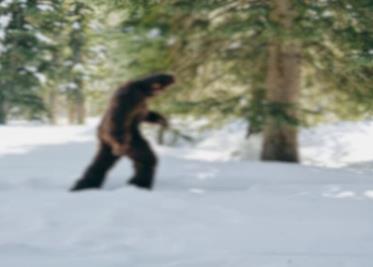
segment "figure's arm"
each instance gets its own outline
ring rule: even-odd
[[[161,114],[157,112],[153,111],[148,111],[148,113],[144,120],[145,121],[151,123],[155,123],[159,124],[164,127],[167,128],[169,125],[167,119]]]

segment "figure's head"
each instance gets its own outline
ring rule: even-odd
[[[154,96],[157,95],[163,91],[169,86],[175,82],[175,79],[173,75],[160,73],[162,74],[158,74],[147,77],[141,80],[144,89],[146,94],[150,96]]]

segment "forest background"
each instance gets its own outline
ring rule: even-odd
[[[171,72],[177,77],[177,85],[151,104],[172,118],[207,118],[210,127],[219,126],[231,120],[241,119],[247,122],[247,138],[256,133],[263,136],[261,159],[294,162],[299,162],[298,129],[326,122],[345,120],[362,120],[371,118],[373,113],[373,2],[368,0],[320,0],[316,1],[300,0],[206,0],[200,1],[175,0],[0,0],[0,125],[16,119],[39,120],[53,125],[66,121],[72,124],[84,124],[87,117],[101,115],[113,90],[126,80],[160,72]]]

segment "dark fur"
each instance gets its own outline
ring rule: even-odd
[[[71,190],[73,191],[91,188],[100,188],[104,181],[107,172],[111,169],[121,156],[128,156],[134,163],[135,174],[128,183],[144,188],[151,189],[153,185],[154,175],[157,162],[157,158],[146,140],[143,138],[139,128],[139,124],[144,121],[154,123],[167,124],[165,118],[160,114],[152,111],[148,111],[146,102],[148,98],[154,95],[154,91],[151,85],[159,84],[162,90],[174,82],[173,76],[165,74],[158,74],[142,79],[129,82],[119,88],[114,94],[110,102],[109,107],[100,124],[98,130],[99,147],[96,156],[83,175],[76,183]]]

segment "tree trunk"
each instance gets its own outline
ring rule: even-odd
[[[86,113],[85,110],[85,100],[84,95],[81,89],[78,89],[78,91],[75,100],[76,119],[76,122],[79,124],[84,124],[85,122]]]
[[[76,108],[72,99],[68,97],[67,101],[68,107],[68,120],[69,124],[75,124],[76,120]]]
[[[270,43],[268,49],[268,60],[266,84],[267,84],[267,101],[270,107],[275,105],[281,108],[281,113],[288,118],[297,119],[296,106],[299,98],[300,86],[301,53],[297,43],[288,39],[278,38]],[[299,161],[298,148],[298,135],[297,126],[285,119],[279,119],[280,114],[269,114],[265,125],[262,152],[262,160],[297,162]],[[272,19],[278,23],[286,32],[291,30],[294,14],[291,9],[290,0],[276,0],[274,4],[275,5],[271,15]]]
[[[158,130],[157,135],[157,143],[160,145],[164,145],[165,141],[164,143],[166,128],[166,127],[161,126]]]
[[[7,120],[6,111],[5,105],[6,106],[5,102],[2,96],[0,96],[0,125],[2,125],[6,124]]]
[[[48,117],[50,124],[55,125],[57,124],[57,94],[55,90],[53,89],[51,89],[48,93],[48,100],[47,98],[48,106]]]
[[[81,26],[73,29],[70,34],[70,47],[72,50],[72,57],[71,59],[74,66],[75,67],[81,66],[78,68],[80,69],[84,63],[84,48],[87,44],[86,36],[84,29],[86,26],[86,16],[84,12],[89,8],[83,3],[78,1],[73,5],[73,9],[72,11],[75,17],[76,21],[74,21]],[[84,73],[77,69],[72,72],[73,76],[73,81],[76,86],[72,96],[73,98],[74,113],[75,113],[74,123],[81,124],[85,124],[86,113],[85,106],[84,83],[83,79]]]
[[[265,89],[259,87],[255,87],[252,92],[252,95],[250,103],[249,102],[250,110],[249,115],[247,119],[248,119],[248,125],[246,134],[246,138],[248,138],[252,135],[261,133],[263,130],[264,119],[265,113],[264,105],[265,93]]]
[[[70,124],[84,124],[85,122],[86,115],[85,104],[85,100],[84,95],[81,89],[77,89],[77,90],[67,97],[68,107],[68,119]]]

